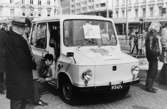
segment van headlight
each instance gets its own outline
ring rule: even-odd
[[[137,78],[139,73],[139,67],[137,66],[132,66],[131,71],[133,78],[133,80]]]
[[[92,71],[90,70],[86,70],[88,71],[83,72],[81,76],[81,79],[84,81],[85,85],[86,87],[88,83],[91,79],[92,77]]]

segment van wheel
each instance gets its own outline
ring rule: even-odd
[[[59,89],[60,93],[60,96],[65,103],[73,105],[75,104],[74,92],[74,88],[70,81],[71,80],[65,79],[64,79],[60,81],[60,91]]]

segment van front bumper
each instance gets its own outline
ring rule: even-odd
[[[131,86],[129,85],[133,85],[136,84],[140,82],[140,79],[135,80],[130,82],[123,83],[123,82],[120,84],[113,84],[113,86],[110,82],[109,85],[103,86],[97,86],[85,87],[87,86],[83,87],[79,87],[75,85],[74,87],[77,91],[82,92],[93,92],[98,93],[99,92],[114,91],[123,90],[125,88]],[[112,88],[115,87],[114,89]],[[120,87],[117,87],[118,86]]]

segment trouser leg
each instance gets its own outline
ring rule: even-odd
[[[4,73],[2,72],[0,72],[0,93],[4,93],[5,89],[5,82]]]
[[[34,102],[38,102],[40,99],[40,91],[39,93],[40,83],[38,81],[34,80]]]
[[[132,47],[131,55],[132,54],[133,54],[136,44],[134,43]]]
[[[25,100],[11,100],[10,107],[10,109],[25,109],[26,108],[26,104]]]
[[[149,62],[149,69],[147,75],[146,84],[146,88],[151,89],[152,88],[157,75],[158,69],[158,61],[152,61],[154,62]]]
[[[138,49],[138,44],[136,44],[136,53],[137,55],[139,50]]]
[[[150,75],[151,63],[149,61],[149,65],[146,78],[146,88],[148,88]]]

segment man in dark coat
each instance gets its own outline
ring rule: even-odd
[[[150,30],[150,31],[147,35],[145,45],[146,43],[145,47],[146,45],[146,56],[149,64],[149,68],[147,73],[146,84],[146,90],[153,93],[156,93],[156,89],[154,87],[153,89],[153,84],[156,78],[158,71],[158,57],[160,54],[160,46],[159,41],[158,34],[156,30]]]
[[[10,99],[11,103],[11,109],[25,109],[27,104],[27,100],[32,98],[33,96],[33,83],[32,70],[33,66],[32,55],[29,47],[27,42],[22,36],[26,27],[26,20],[28,19],[22,18],[18,19],[16,19],[12,21],[12,31],[8,32],[5,32],[1,31],[0,34],[0,72],[5,72],[6,74],[6,80],[7,94],[7,98]]]

